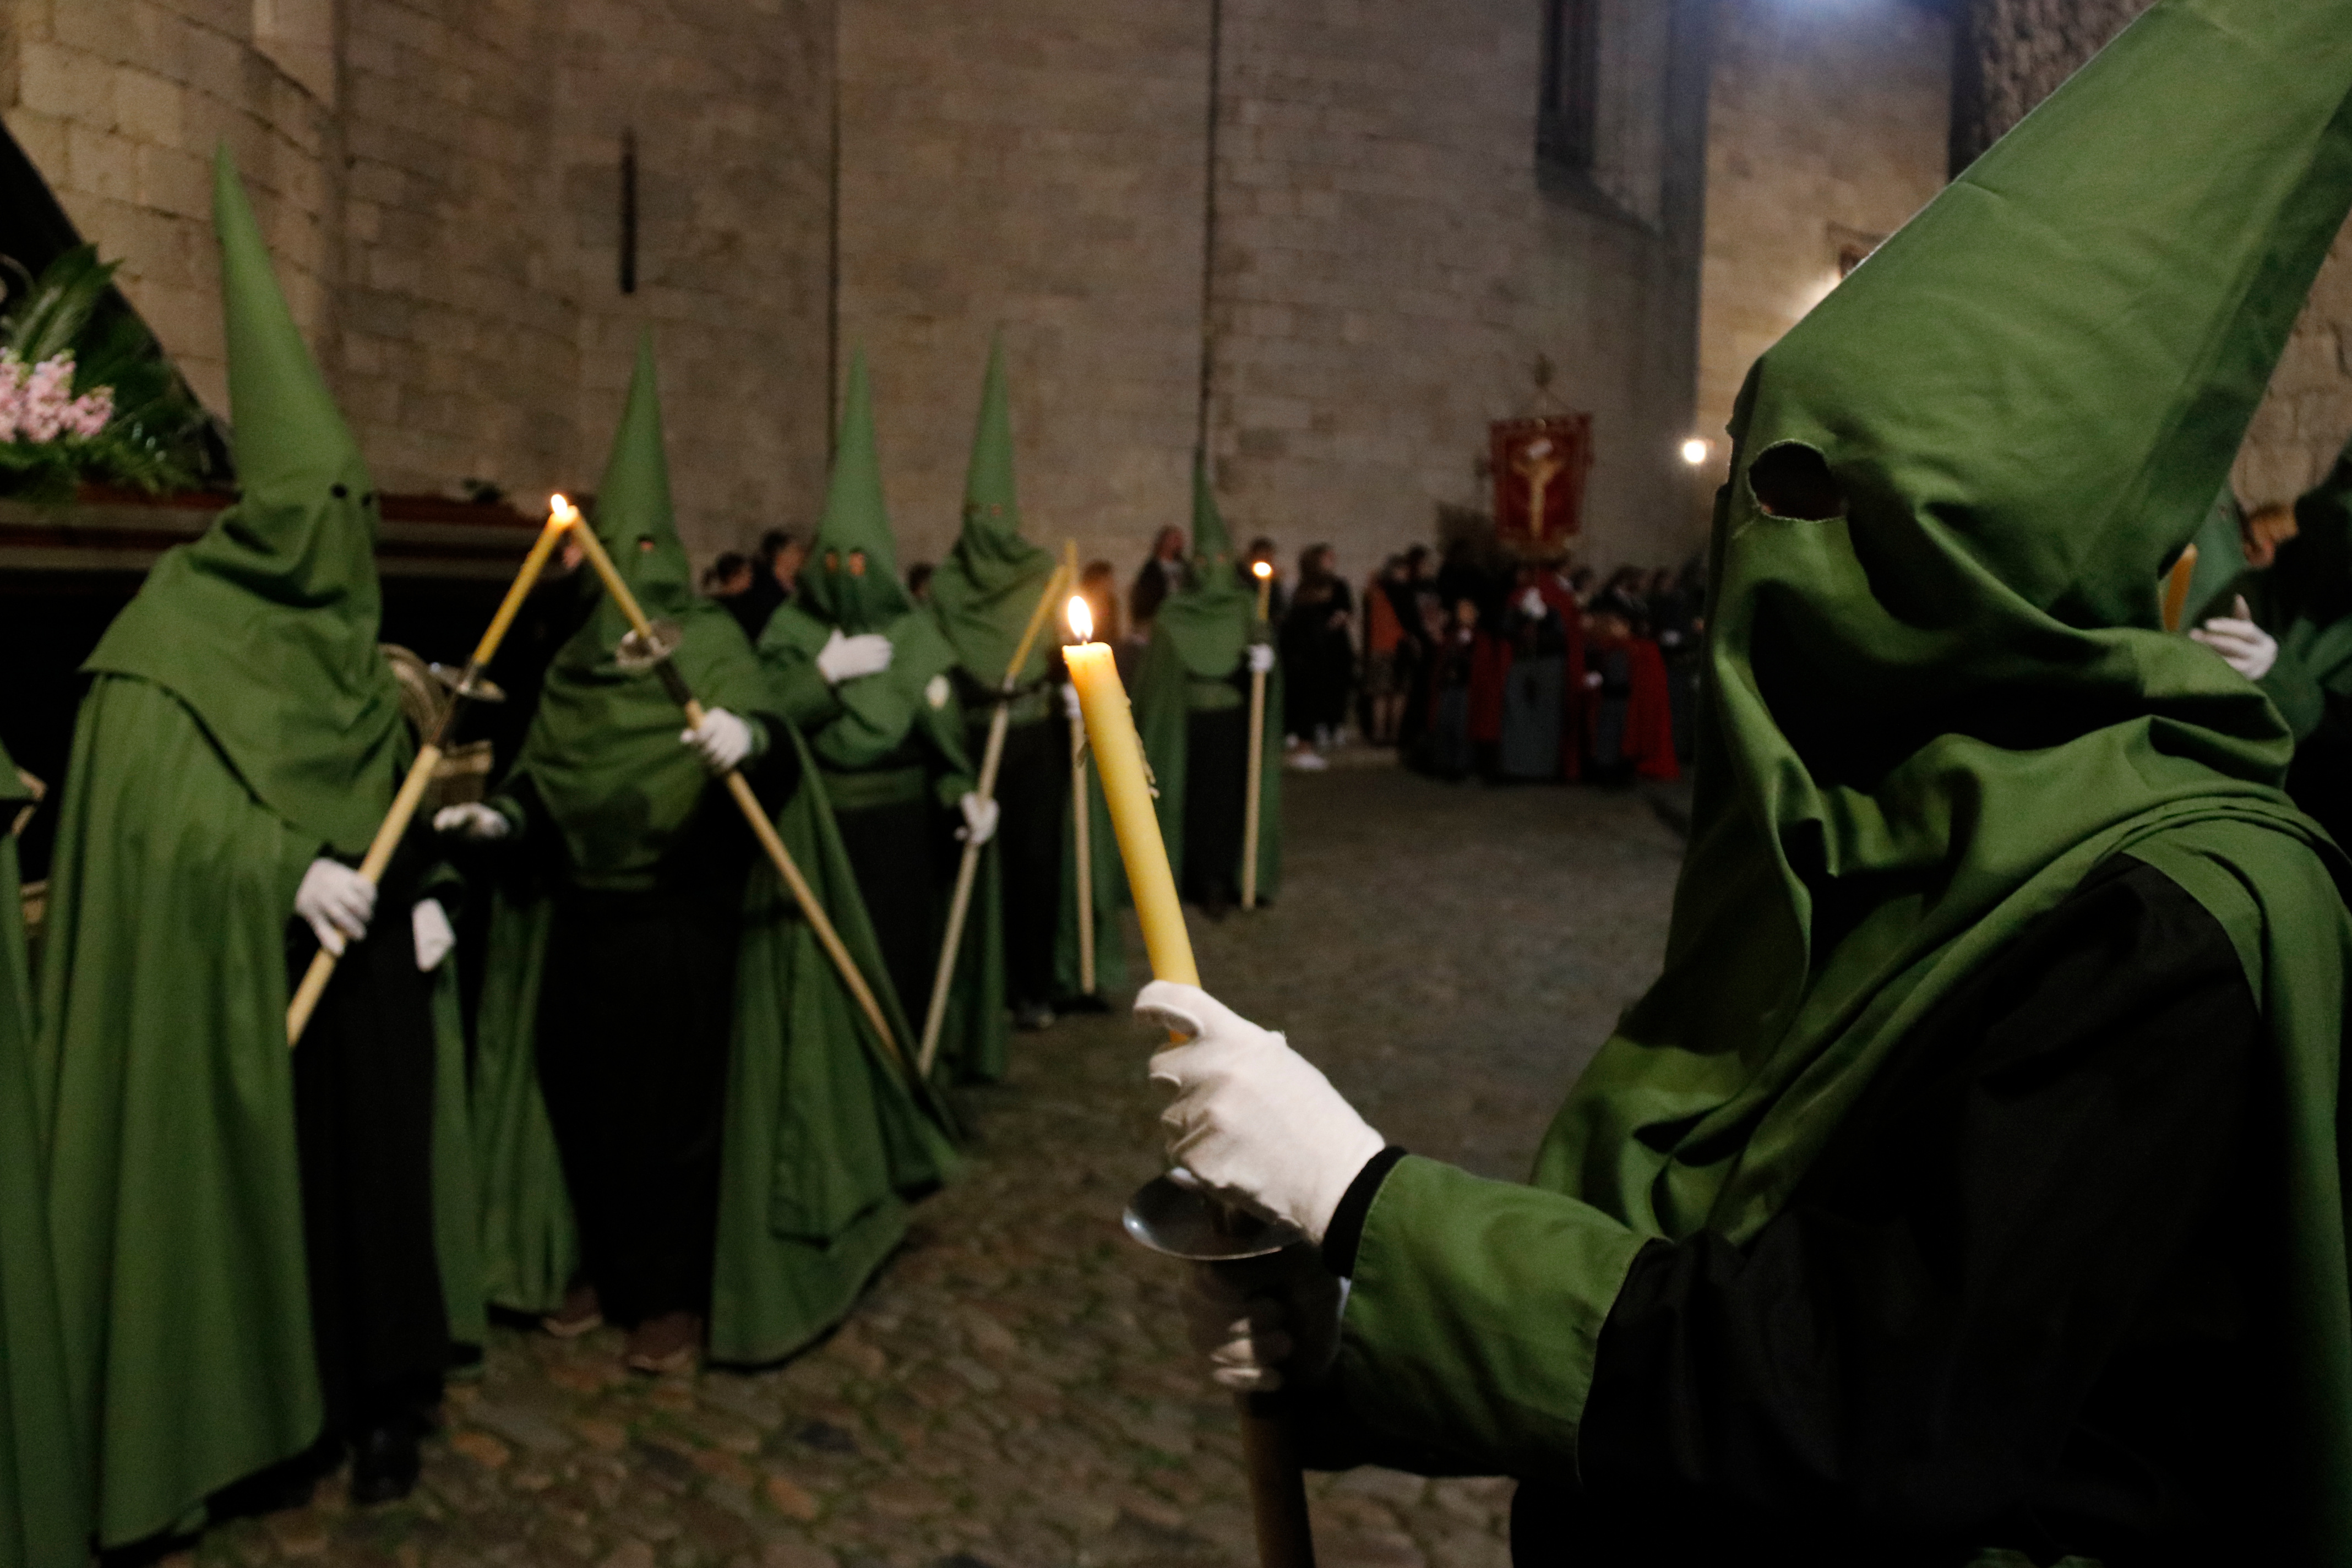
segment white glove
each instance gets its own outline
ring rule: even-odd
[[[1268,674],[1274,669],[1276,662],[1276,652],[1272,645],[1262,643],[1251,644],[1248,649],[1248,668],[1254,674]]]
[[[2273,637],[2252,621],[2245,599],[2241,595],[2234,599],[2235,616],[2210,618],[2201,628],[2190,631],[2189,636],[2216,651],[2230,667],[2250,681],[2260,681],[2275,665],[2279,646]]]
[[[1084,720],[1082,700],[1075,685],[1066,684],[1060,688],[1066,717],[1072,723],[1082,724]]]
[[[1601,671],[1588,671],[1583,678],[1584,684],[1588,689],[1600,689],[1605,683],[1605,677]]]
[[[1189,1271],[1181,1302],[1191,1345],[1210,1362],[1212,1379],[1222,1386],[1241,1393],[1272,1393],[1283,1387],[1287,1372],[1310,1382],[1321,1376],[1336,1358],[1347,1285],[1323,1268],[1313,1247],[1297,1247],[1268,1258],[1225,1264],[1197,1264]]]
[[[735,770],[752,752],[752,733],[749,723],[723,709],[714,708],[707,710],[700,725],[680,732],[680,742],[691,749],[711,774],[723,775]]]
[[[479,803],[467,803],[441,808],[433,817],[433,828],[438,834],[457,836],[476,842],[492,842],[510,837],[513,826],[505,816],[488,805]]]
[[[1322,1072],[1289,1047],[1283,1037],[1244,1020],[1199,988],[1156,980],[1142,990],[1134,1006],[1137,1014],[1189,1037],[1151,1058],[1150,1077],[1176,1091],[1160,1121],[1168,1132],[1168,1153],[1212,1194],[1267,1218],[1288,1222],[1318,1246],[1349,1185],[1386,1143],[1335,1090]]]
[[[325,952],[339,958],[345,952],[347,942],[363,939],[373,915],[377,891],[375,886],[352,868],[326,858],[319,858],[310,865],[296,894],[295,912],[310,926]]]
[[[1532,619],[1542,619],[1547,613],[1544,600],[1539,591],[1531,586],[1524,592],[1518,602],[1518,607],[1522,614]]]
[[[416,902],[412,910],[412,927],[417,966],[420,972],[429,973],[438,968],[456,946],[456,934],[443,905],[436,900],[427,899]]]
[[[887,637],[878,634],[866,634],[849,637],[836,627],[814,661],[820,674],[829,686],[888,670],[895,649]]]
[[[957,837],[976,847],[985,846],[995,835],[1000,822],[1001,807],[993,798],[983,798],[975,792],[967,792],[960,799],[959,805],[965,826],[958,830]]]

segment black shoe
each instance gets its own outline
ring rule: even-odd
[[[1017,1005],[1013,1010],[1013,1022],[1016,1028],[1025,1032],[1036,1032],[1050,1028],[1055,1021],[1055,1013],[1053,1007],[1043,1003],[1028,1002]]]
[[[421,1466],[417,1425],[413,1419],[401,1418],[367,1428],[357,1436],[353,1443],[349,1497],[354,1505],[366,1506],[394,1501],[408,1496],[417,1481]]]

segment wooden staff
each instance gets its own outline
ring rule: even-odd
[[[1095,910],[1092,888],[1091,817],[1086,754],[1086,731],[1082,721],[1071,723],[1071,770],[1079,957],[1080,995],[1094,996],[1097,988]],[[1074,539],[1066,542],[1064,572],[1074,592],[1078,583],[1076,542]]]
[[[982,845],[968,838],[963,849],[923,1028],[918,1059],[918,1072],[928,1078],[935,1058]],[[1042,591],[1004,676],[992,715],[976,791],[982,801],[992,800],[1009,725],[1011,698],[1033,646],[1045,625],[1063,579],[1063,569],[1057,564]]]
[[[1243,910],[1255,910],[1257,901],[1258,852],[1262,816],[1264,739],[1267,680],[1267,672],[1253,668],[1251,684],[1250,726],[1247,743],[1246,789],[1241,902]],[[1268,622],[1273,566],[1262,560],[1254,563],[1253,570],[1257,578],[1256,621],[1262,626]]]
[[[876,996],[740,771],[731,769],[726,776],[727,788],[895,1066],[905,1072],[907,1063]],[[655,630],[592,528],[582,527],[578,531],[588,559],[614,603],[621,608],[648,654],[660,650]],[[682,708],[690,728],[699,728],[707,712],[666,654],[656,667],[667,689]]]
[[[550,516],[473,653],[434,732],[422,746],[357,870],[372,885],[379,883],[430,784],[461,709],[470,697],[565,530],[579,514],[561,495],[553,497]],[[289,1048],[298,1044],[335,970],[339,958],[322,946],[313,958],[289,1005],[286,1022]]]

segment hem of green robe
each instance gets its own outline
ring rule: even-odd
[[[722,1231],[720,1263],[715,1281],[708,1358],[716,1364],[753,1368],[780,1362],[808,1347],[846,1318],[866,1286],[905,1238],[910,1210],[903,1201],[891,1196],[861,1215],[838,1236],[824,1244],[767,1233],[749,1243],[731,1243]],[[738,1249],[759,1251],[758,1261],[730,1260]]]

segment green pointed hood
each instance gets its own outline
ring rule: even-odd
[[[1053,555],[1021,537],[1006,373],[1001,339],[992,348],[968,476],[961,533],[931,580],[930,606],[969,678],[988,689],[1001,685],[1040,595],[1056,568]],[[1042,677],[1055,638],[1040,636],[1020,676],[1025,681]]]
[[[1222,680],[1237,672],[1255,623],[1255,593],[1235,575],[1235,553],[1211,487],[1204,458],[1196,458],[1194,469],[1191,582],[1171,593],[1155,616],[1154,635],[1171,638],[1189,675],[1195,679]]]
[[[709,775],[679,739],[684,715],[655,671],[623,669],[614,652],[632,627],[624,612],[583,569],[581,589],[596,596],[596,606],[552,660],[516,772],[529,775],[564,837],[573,875],[584,885],[627,889],[648,880],[667,848],[705,803]],[[782,707],[738,622],[720,605],[693,594],[688,559],[676,531],[653,349],[649,333],[642,339],[624,412],[595,498],[593,527],[648,617],[677,626],[681,639],[673,662],[703,705],[746,716],[779,712]]]
[[[874,423],[870,379],[862,351],[852,361],[825,510],[800,576],[795,601],[820,618],[851,635],[882,630],[915,607],[903,584],[883,493]]]
[[[898,753],[926,707],[946,707],[945,682],[932,683],[957,665],[957,654],[931,616],[915,605],[903,587],[883,496],[873,418],[870,380],[862,351],[853,360],[824,516],[798,581],[798,593],[771,617],[759,647],[761,658],[782,677],[814,658],[833,633],[885,635],[894,646],[888,671],[847,681],[835,691],[842,711],[808,735],[812,749],[829,768],[854,771],[876,765]]]
[[[1556,1121],[1540,1173],[1654,1234],[1752,1236],[1785,1198],[1906,1027],[2104,858],[2181,824],[2235,817],[2294,836],[2313,832],[2279,793],[2289,740],[2271,704],[2205,647],[2159,629],[2160,574],[2206,517],[2315,276],[2352,202],[2352,0],[2163,0],[1893,237],[1754,366],[1737,407],[1731,478],[1717,503],[1697,797],[1664,975],[1599,1055]]]
[[[219,244],[238,499],[199,541],[167,552],[84,668],[91,672],[139,677],[168,689],[194,711],[246,784],[270,808],[347,855],[362,851],[389,805],[405,741],[394,679],[379,653],[380,592],[374,562],[377,498],[358,450],[289,311],[233,162],[224,148],[215,157],[215,220]]]
[[[593,524],[601,540],[646,614],[654,618],[677,617],[705,603],[694,592],[691,563],[677,532],[652,339],[649,332],[642,334],[622,418],[594,499]],[[619,605],[605,602],[597,612],[607,652],[631,627]]]

